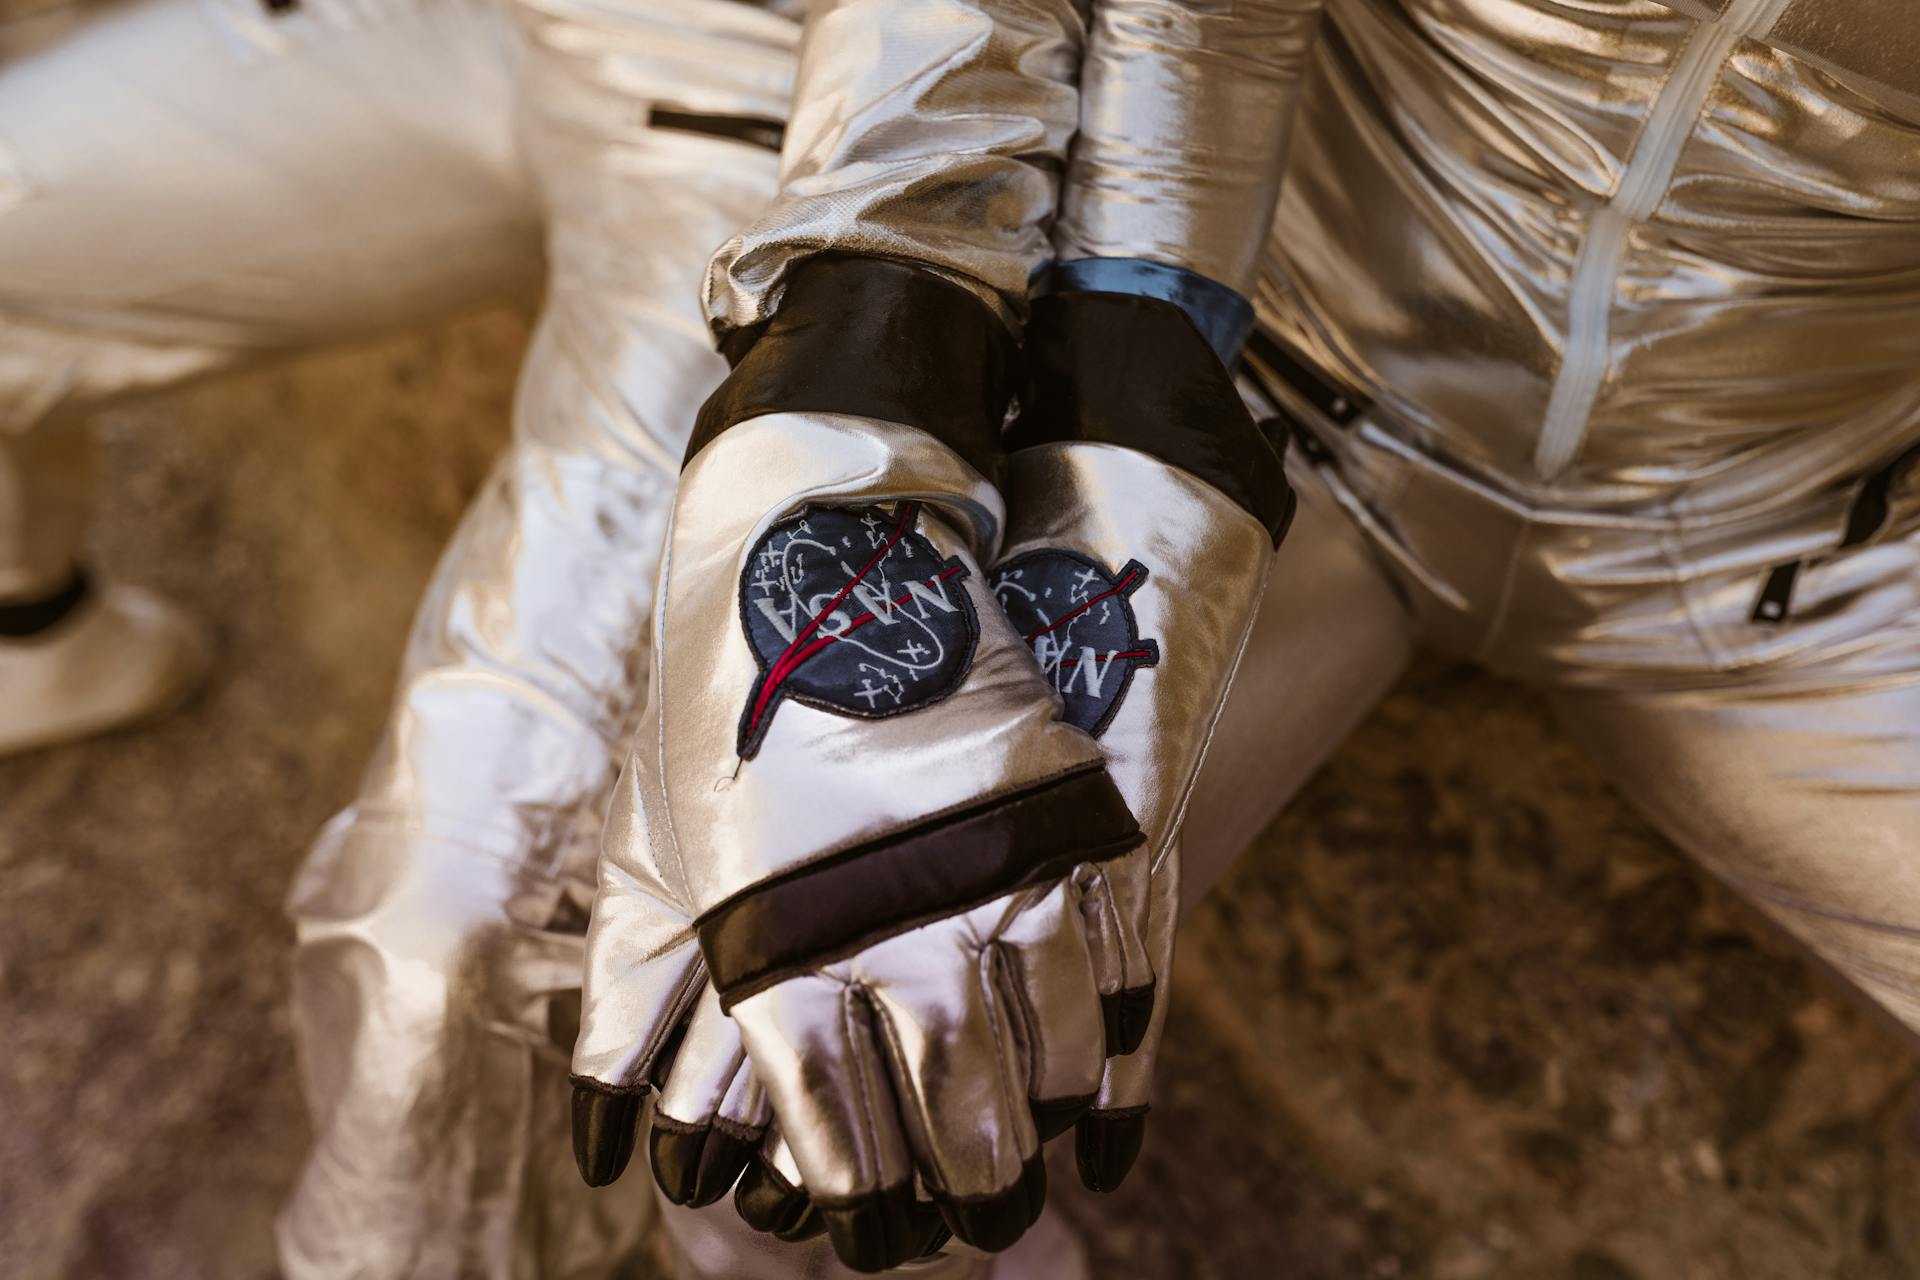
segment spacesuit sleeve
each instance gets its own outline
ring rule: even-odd
[[[720,248],[711,265],[704,290],[709,322],[726,350],[731,333],[745,339],[778,308],[790,268],[805,257],[846,253],[911,262],[968,288],[1009,319],[1021,313],[1030,277],[1052,257],[1046,230],[1058,205],[1060,171],[1078,118],[1077,80],[1085,42],[1084,0],[820,0],[808,11],[793,108],[783,148],[781,194],[760,218]]]
[[[1060,265],[1052,282],[1057,289],[1145,293],[1183,306],[1229,362],[1251,321],[1249,295],[1274,217],[1297,98],[1317,35],[1325,0],[1101,0],[1093,12],[1081,80],[1078,129],[1064,177],[1059,217],[1051,235]]]

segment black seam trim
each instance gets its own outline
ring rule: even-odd
[[[1149,454],[1209,485],[1261,522],[1277,547],[1291,517],[1292,501],[1284,464],[1285,437],[1276,443],[1256,424],[1228,369],[1185,311],[1173,303],[1138,295],[1083,291],[1034,299],[1027,331],[1028,388],[1007,444],[1011,450],[1058,442],[1107,443]]]
[[[654,1091],[654,1087],[648,1082],[635,1085],[613,1085],[594,1077],[576,1074],[569,1074],[569,1082],[576,1087],[587,1089],[604,1095],[617,1096],[644,1097]]]
[[[1095,1108],[1089,1112],[1087,1118],[1101,1120],[1122,1120],[1145,1116],[1150,1112],[1151,1108],[1147,1103],[1139,1105],[1121,1108],[1107,1109]]]
[[[811,873],[858,859],[866,855],[958,822],[1031,797],[1084,776],[1104,772],[1105,765],[1097,761],[1084,764],[985,800],[971,801],[943,810],[912,826],[847,848],[780,873],[737,892],[701,914],[695,926],[739,902],[772,887],[801,879]]]
[[[1138,848],[1143,836],[1101,762],[1092,762],[992,798],[955,807],[908,827],[788,870],[728,897],[699,916],[695,928],[723,1009],[804,969],[851,956],[880,940],[982,905],[1026,885],[1063,875],[1079,863],[1104,861]],[[970,823],[1019,810],[1033,815],[1036,801],[1073,804],[1082,815],[1115,823],[1110,829],[1087,831],[1084,823],[1067,837],[1066,846],[1049,850],[1007,849],[994,873],[974,877],[958,897],[943,894],[921,905],[913,886],[900,884],[918,853],[935,876],[951,871],[954,860],[926,847]],[[848,915],[849,904],[838,894],[825,903],[794,904],[790,899],[806,896],[807,883],[838,877],[854,865],[888,857],[901,860],[893,869],[896,901],[867,921]],[[793,938],[769,937],[777,922],[799,926]],[[1045,830],[1023,833],[1030,841],[1037,833],[1057,841],[1063,837]],[[757,918],[740,924],[749,911]]]
[[[654,105],[649,111],[647,121],[648,127],[665,131],[691,134],[742,143],[778,153],[782,149],[785,123],[771,117],[695,112]]]
[[[996,1191],[960,1195],[928,1189],[935,1203],[961,1207],[976,1205],[993,1205],[1005,1200],[1013,1194],[1022,1190],[1027,1179],[1032,1177],[1035,1167],[1044,1164],[1043,1152],[1038,1151],[1021,1162],[1022,1175],[1018,1180]]]
[[[756,1126],[734,1121],[723,1115],[716,1115],[712,1122],[712,1129],[724,1135],[744,1143],[758,1142],[765,1135],[766,1125]]]
[[[816,1208],[835,1211],[857,1209],[904,1195],[911,1197],[913,1185],[912,1181],[890,1184],[867,1191],[841,1196],[818,1195],[794,1186],[790,1183],[770,1164],[763,1161],[763,1165],[769,1174],[788,1192],[807,1196]]]
[[[688,1135],[706,1132],[711,1128],[711,1121],[682,1121],[656,1109],[653,1119],[653,1128],[677,1134]]]

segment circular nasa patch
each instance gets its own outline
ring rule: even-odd
[[[928,538],[917,531],[919,503],[902,501],[890,510],[875,506],[810,506],[772,526],[749,552],[740,583],[740,621],[761,670],[740,719],[738,755],[754,756],[783,698],[852,717],[877,718],[917,709],[952,693],[970,667],[978,636],[976,607],[962,585],[969,572],[959,557],[943,558]]]
[[[1140,562],[1130,560],[1115,574],[1087,556],[1060,549],[1042,549],[1022,554],[1004,562],[993,571],[992,588],[999,603],[1032,649],[1043,671],[1065,703],[1067,721],[1095,736],[1103,732],[1120,706],[1137,668],[1156,664],[1160,653],[1155,641],[1142,638],[1128,597],[1146,580],[1147,570]]]

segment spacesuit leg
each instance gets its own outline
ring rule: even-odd
[[[1191,911],[1393,684],[1409,662],[1413,644],[1411,623],[1397,594],[1353,523],[1334,502],[1310,465],[1290,460],[1289,472],[1300,501],[1295,521],[1276,558],[1261,608],[1192,797],[1183,829],[1183,907]]]
[[[725,0],[638,0],[628,5],[539,3],[516,6],[525,49],[520,128],[548,224],[549,285],[517,394],[513,437],[444,556],[412,630],[390,722],[356,800],[321,836],[290,895],[297,936],[294,1021],[317,1139],[278,1230],[288,1277],[536,1277],[553,1280],[609,1274],[654,1218],[646,1176],[590,1191],[574,1171],[568,1134],[568,1056],[599,826],[644,680],[656,567],[684,443],[699,404],[725,373],[700,313],[700,278],[709,252],[771,196],[778,167],[765,119],[779,117],[790,89],[792,24]]]
[[[1723,677],[1692,688],[1649,691],[1564,690],[1555,699],[1564,724],[1627,794],[1669,838],[1770,916],[1914,1034],[1920,1034],[1920,611],[1844,652],[1751,675]]]
[[[146,593],[80,576],[88,490],[82,418],[110,400],[232,365],[253,353],[293,349],[431,315],[538,279],[537,215],[516,161],[509,112],[514,36],[484,0],[402,0],[375,6],[314,0],[273,12],[256,0],[129,0],[65,7],[0,23],[0,687],[8,706],[0,752],[41,745],[156,715],[190,689],[204,664],[198,629]]]

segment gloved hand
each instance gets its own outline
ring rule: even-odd
[[[1013,363],[1005,328],[973,295],[908,266],[857,259],[817,259],[794,272],[772,324],[736,345],[737,368],[704,410],[678,496],[661,583],[651,700],[613,804],[588,949],[582,1029],[575,1053],[576,1153],[590,1182],[611,1180],[630,1151],[632,1114],[707,980],[738,1027],[806,1187],[842,1260],[865,1271],[897,1264],[925,1247],[913,1213],[917,1179],[957,1237],[988,1250],[1006,1247],[1036,1218],[1045,1193],[1039,1131],[1066,1126],[1093,1100],[1108,1050],[1127,1052],[1145,1031],[1152,982],[1139,907],[1115,891],[1140,882],[1141,834],[1088,735],[1059,719],[1060,704],[992,598],[979,566],[997,551],[1003,504],[989,479]]]
[[[1162,988],[1169,981],[1180,900],[1180,824],[1211,730],[1222,709],[1263,592],[1272,556],[1294,513],[1282,456],[1250,418],[1218,356],[1178,307],[1128,294],[1074,293],[1039,300],[1027,330],[1030,382],[1008,469],[1009,529],[1005,556],[991,573],[995,595],[1062,701],[1066,719],[1099,739],[1114,779],[1142,824],[1150,857],[1115,864],[1113,898],[1148,909],[1148,955]],[[1081,1178],[1092,1190],[1111,1191],[1123,1181],[1142,1145],[1153,1067],[1167,1003],[1164,995],[1136,1006],[1151,1016],[1138,1051],[1109,1059],[1094,1108],[1078,1120],[1076,1147]],[[751,1225],[798,1239],[812,1222],[807,1194],[772,1143],[747,1169],[735,1203]]]
[[[1026,335],[1030,382],[1008,465],[1009,530],[1003,558],[992,572],[995,593],[1064,703],[1067,720],[1099,738],[1110,772],[1146,834],[1149,858],[1126,863],[1117,897],[1148,899],[1148,956],[1162,988],[1139,1051],[1109,1060],[1095,1106],[1076,1126],[1077,1165],[1087,1187],[1110,1192],[1125,1176],[1141,1148],[1156,1050],[1163,1030],[1180,902],[1180,826],[1192,788],[1263,595],[1270,563],[1295,510],[1282,456],[1251,418],[1215,350],[1179,306],[1122,293],[1070,292],[1037,299]]]

